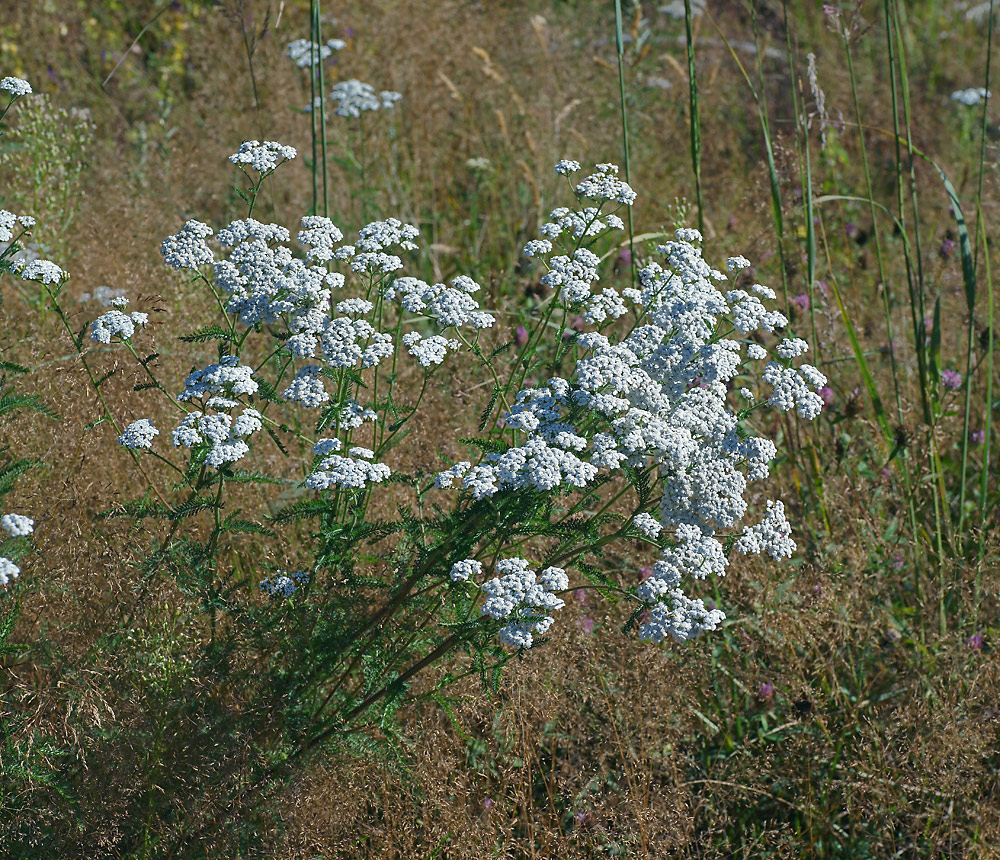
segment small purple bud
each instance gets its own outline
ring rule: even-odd
[[[653,567],[647,565],[640,568],[639,575],[639,579],[640,583],[645,581],[652,576],[653,572]]]
[[[518,326],[514,334],[514,340],[517,346],[522,347],[529,341],[529,334],[527,330],[524,326]]]
[[[592,634],[595,623],[594,619],[588,616],[584,616],[576,621],[583,632],[588,635]]]
[[[576,602],[584,606],[589,606],[589,595],[586,589],[577,589],[573,591],[573,597]]]
[[[959,372],[952,370],[946,370],[942,372],[941,377],[942,383],[946,389],[952,390],[956,390],[960,388],[962,384],[962,376]]]
[[[977,633],[968,638],[966,641],[966,645],[970,650],[977,651],[981,651],[984,644],[984,638],[981,634]]]
[[[808,311],[810,307],[810,299],[808,295],[803,293],[795,296],[792,301],[803,312]]]
[[[929,316],[925,316],[924,322],[925,332],[927,333],[931,333],[933,328],[933,317],[928,315]]]
[[[623,248],[619,251],[618,258],[619,262],[624,266],[631,266],[632,260],[632,254],[630,248]]]
[[[835,399],[833,390],[828,386],[823,386],[817,392],[824,404],[824,405],[828,407],[832,405]]]
[[[979,430],[975,430],[970,433],[970,439],[974,445],[984,445],[986,436],[984,428]]]
[[[489,809],[494,806],[494,802],[491,798],[487,797],[482,800],[482,805],[484,809]]]
[[[570,323],[570,328],[578,332],[582,332],[585,327],[585,322],[582,316],[576,315]]]
[[[892,569],[897,571],[902,569],[904,567],[905,561],[901,555],[897,554],[893,556],[893,557],[890,563]]]
[[[760,684],[758,690],[758,698],[763,702],[769,702],[773,699],[774,693],[774,687],[772,682],[768,681]]]
[[[956,244],[951,238],[945,238],[940,247],[938,253],[942,260],[946,260],[950,258],[954,252]]]
[[[850,221],[845,224],[845,233],[849,238],[853,238],[858,235],[859,231],[858,225],[852,221]]]

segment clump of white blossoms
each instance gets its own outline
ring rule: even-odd
[[[500,640],[507,646],[526,649],[532,647],[534,635],[546,634],[555,619],[546,613],[565,607],[565,603],[555,593],[567,590],[569,584],[567,574],[561,567],[548,567],[538,575],[530,569],[530,562],[521,558],[508,558],[497,562],[495,570],[499,575],[483,583],[482,590],[486,596],[481,613],[495,620],[510,620],[499,631]]]
[[[22,234],[34,227],[36,222],[33,217],[24,215],[19,216],[14,213],[0,208],[0,241],[5,243],[13,241]]]
[[[127,426],[119,437],[119,445],[131,449],[151,449],[154,436],[159,435],[159,431],[149,419],[140,419]]]
[[[289,572],[284,570],[277,570],[273,577],[263,579],[259,584],[260,591],[276,600],[290,597],[301,587],[309,582],[309,574],[304,571]]]
[[[981,103],[991,97],[991,93],[984,88],[980,87],[956,91],[951,94],[951,100],[958,102],[966,106],[974,106]]]
[[[32,94],[33,90],[29,82],[23,79],[12,76],[6,76],[0,80],[0,90],[8,93],[12,99]]]
[[[229,156],[229,160],[238,166],[246,165],[262,174],[273,172],[282,162],[296,158],[297,153],[296,148],[271,141],[246,140],[242,143],[237,152]]]
[[[91,332],[91,339],[96,342],[110,344],[112,337],[118,337],[123,340],[128,340],[134,335],[136,326],[145,326],[148,322],[148,314],[141,312],[123,313],[130,301],[124,297],[115,297],[111,303],[113,309],[103,314],[92,323]]]
[[[632,205],[636,196],[612,164],[598,164],[596,172],[574,185],[579,207],[555,209],[541,229],[545,239],[529,241],[524,255],[540,260],[548,269],[541,282],[556,291],[559,307],[607,331],[586,331],[574,338],[580,354],[572,373],[520,391],[502,420],[510,435],[506,450],[486,452],[477,463],[462,462],[436,476],[436,487],[458,485],[476,499],[525,490],[549,492],[588,488],[602,472],[629,470],[654,476],[661,491],[656,511],[639,511],[632,520],[635,529],[663,547],[663,555],[637,593],[650,609],[639,635],[657,641],[669,635],[680,641],[719,626],[725,614],[684,593],[684,581],[725,575],[727,539],[742,553],[767,553],[779,560],[795,549],[782,504],[769,502],[763,522],[737,530],[748,511],[747,484],[767,478],[776,447],[770,440],[754,435],[750,416],[767,405],[812,419],[824,405],[816,392],[827,380],[814,366],[793,364],[809,348],[801,338],[783,338],[761,374],[752,363],[770,357],[770,351],[748,339],[787,327],[786,316],[762,303],[775,298],[773,291],[757,283],[748,291],[733,283],[751,263],[740,255],[727,260],[728,277],[702,258],[699,231],[685,228],[656,250],[664,262],[649,262],[639,270],[636,288],[600,288],[599,257],[582,244],[622,226],[614,209]],[[494,618],[545,610],[547,597],[530,591],[532,581],[526,564],[483,586],[489,597],[483,611]],[[505,627],[503,642],[525,648],[551,621],[547,615],[543,621]],[[755,403],[752,391],[744,386],[742,406],[728,405],[733,380],[756,377],[773,392]],[[579,163],[564,159],[555,168],[566,177],[579,170]],[[610,323],[629,314],[634,318],[621,336]]]
[[[356,79],[336,83],[331,89],[330,98],[338,103],[335,113],[340,116],[358,118],[362,112],[367,112],[390,109],[403,98],[400,92],[385,90],[377,92],[372,85]]]
[[[0,525],[5,530],[13,537],[17,537],[26,536],[34,532],[34,522],[31,518],[17,514],[4,514],[0,520]]]
[[[317,66],[332,55],[334,51],[339,51],[346,47],[346,42],[339,39],[331,39],[321,45],[306,39],[297,39],[288,44],[286,51],[288,58],[294,62],[298,68],[308,68],[312,66]]]

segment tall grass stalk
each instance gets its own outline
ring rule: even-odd
[[[312,110],[314,115],[318,112],[318,122],[320,137],[320,160],[322,181],[323,203],[322,215],[329,217],[329,197],[328,186],[327,153],[324,70],[322,62],[321,49],[322,45],[320,0],[311,0],[311,40],[318,47],[313,51],[314,61],[318,59],[318,73],[316,73],[316,82],[318,86],[318,100],[314,99]],[[315,159],[316,144],[314,139],[313,143],[314,155],[314,171],[316,170]]]
[[[784,220],[779,179],[774,154],[764,80],[756,5],[751,1],[750,6],[753,29],[759,92],[755,95],[766,154],[772,202],[772,211],[777,237],[785,314],[789,313],[788,281],[785,250]]]
[[[977,583],[981,575],[981,564],[984,557],[988,492],[989,487],[991,441],[991,419],[993,408],[993,380],[994,364],[993,360],[995,335],[994,328],[994,299],[992,287],[988,240],[986,236],[981,209],[976,220],[984,253],[985,275],[987,294],[987,324],[988,340],[986,360],[986,405],[984,427],[985,436],[981,478],[979,513],[979,537],[977,558],[980,565],[980,570],[977,574]]]
[[[616,40],[618,71],[620,93],[623,157],[626,182],[631,183],[630,157],[629,146],[629,134],[627,118],[626,93],[624,75],[624,52],[623,21],[621,0],[615,0]],[[631,280],[634,288],[636,281],[636,263],[634,245],[634,232],[632,208],[628,206],[628,224]],[[701,209],[699,199],[699,214]]]
[[[701,144],[699,104],[693,36],[691,0],[684,0],[685,10],[686,41],[688,68],[689,98],[690,112],[689,116],[691,157],[695,184],[696,201],[698,210],[698,227],[704,236],[704,211],[701,172]]]
[[[962,534],[964,522],[970,440],[970,421],[975,330],[974,300],[975,296],[975,278],[978,271],[978,262],[980,242],[979,235],[985,236],[985,229],[978,229],[975,254],[972,260],[972,303],[968,310],[969,314],[967,338],[966,370],[965,374],[961,477],[959,507],[958,532]],[[977,195],[976,199],[977,211],[977,227],[983,216],[982,203],[987,125],[987,110],[988,98],[984,98],[981,125]],[[992,45],[994,0],[990,0],[985,78],[985,91],[989,94]],[[990,404],[988,396],[987,401],[987,421],[989,420]],[[990,331],[990,355],[992,355],[992,325]],[[966,259],[963,246],[963,269]],[[967,283],[967,301],[969,296],[969,287]]]

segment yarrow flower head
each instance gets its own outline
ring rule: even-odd
[[[49,260],[41,259],[34,259],[27,263],[19,266],[17,273],[24,281],[33,281],[48,285],[58,284],[69,275],[58,266]]]
[[[403,98],[399,92],[385,90],[377,93],[372,85],[355,79],[336,83],[331,89],[330,98],[338,102],[335,113],[340,116],[357,118],[364,112],[390,109]]]
[[[5,530],[13,537],[22,537],[33,533],[34,527],[34,521],[29,517],[17,514],[5,514],[0,519],[0,525]]]
[[[123,297],[117,297],[112,300],[113,309],[103,314],[92,323],[91,334],[91,339],[96,342],[109,344],[112,338],[117,336],[123,340],[128,340],[134,335],[136,326],[145,326],[148,322],[148,314],[141,312],[133,312],[127,315],[123,312],[128,304],[128,299]]]
[[[10,580],[18,578],[20,574],[20,568],[9,559],[5,557],[0,557],[0,586],[5,586],[9,584]]]
[[[520,558],[508,558],[497,563],[496,570],[499,575],[481,585],[486,598],[481,610],[482,614],[496,620],[512,619],[500,629],[499,636],[503,644],[520,649],[530,649],[534,642],[534,635],[545,634],[555,620],[547,613],[564,607],[566,603],[554,593],[568,589],[568,577],[563,569],[556,567],[548,567],[538,575],[529,568],[530,562]]]
[[[119,437],[119,444],[130,449],[151,449],[153,437],[159,434],[159,430],[155,427],[149,419],[139,419],[128,426]]]
[[[314,65],[318,65],[331,56],[333,52],[341,50],[347,45],[345,41],[338,39],[332,39],[321,45],[306,39],[298,39],[288,44],[286,51],[287,56],[295,63],[298,68],[307,68]]]
[[[984,88],[980,87],[956,91],[951,94],[951,100],[958,102],[966,106],[974,106],[986,100],[991,97],[991,93]]]
[[[289,572],[284,570],[277,570],[273,576],[262,580],[259,584],[260,590],[274,600],[278,600],[290,597],[301,587],[309,582],[309,574],[304,571]]]
[[[35,219],[30,216],[18,216],[14,213],[0,208],[0,242],[9,242],[14,239],[16,229],[20,227],[19,233],[29,230],[36,225]]]
[[[33,91],[30,83],[26,80],[17,77],[7,76],[0,80],[0,91],[4,91],[10,94],[12,100],[16,98],[31,94]]]
[[[296,148],[271,141],[246,140],[242,143],[236,153],[229,156],[229,160],[235,165],[246,165],[262,174],[267,174],[274,171],[282,162],[296,158],[297,153]]]

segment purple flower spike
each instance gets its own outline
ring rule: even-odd
[[[760,684],[758,690],[758,698],[763,702],[769,702],[773,699],[774,693],[774,686],[772,682],[768,681]]]
[[[970,650],[977,651],[981,651],[984,644],[984,638],[982,634],[976,633],[968,638],[966,641],[966,645]]]
[[[518,326],[514,334],[514,340],[517,346],[522,347],[529,341],[529,334],[527,330],[524,326]]]
[[[960,388],[962,384],[962,376],[959,372],[952,370],[946,370],[942,372],[941,377],[942,383],[945,388],[951,390],[956,390]]]

